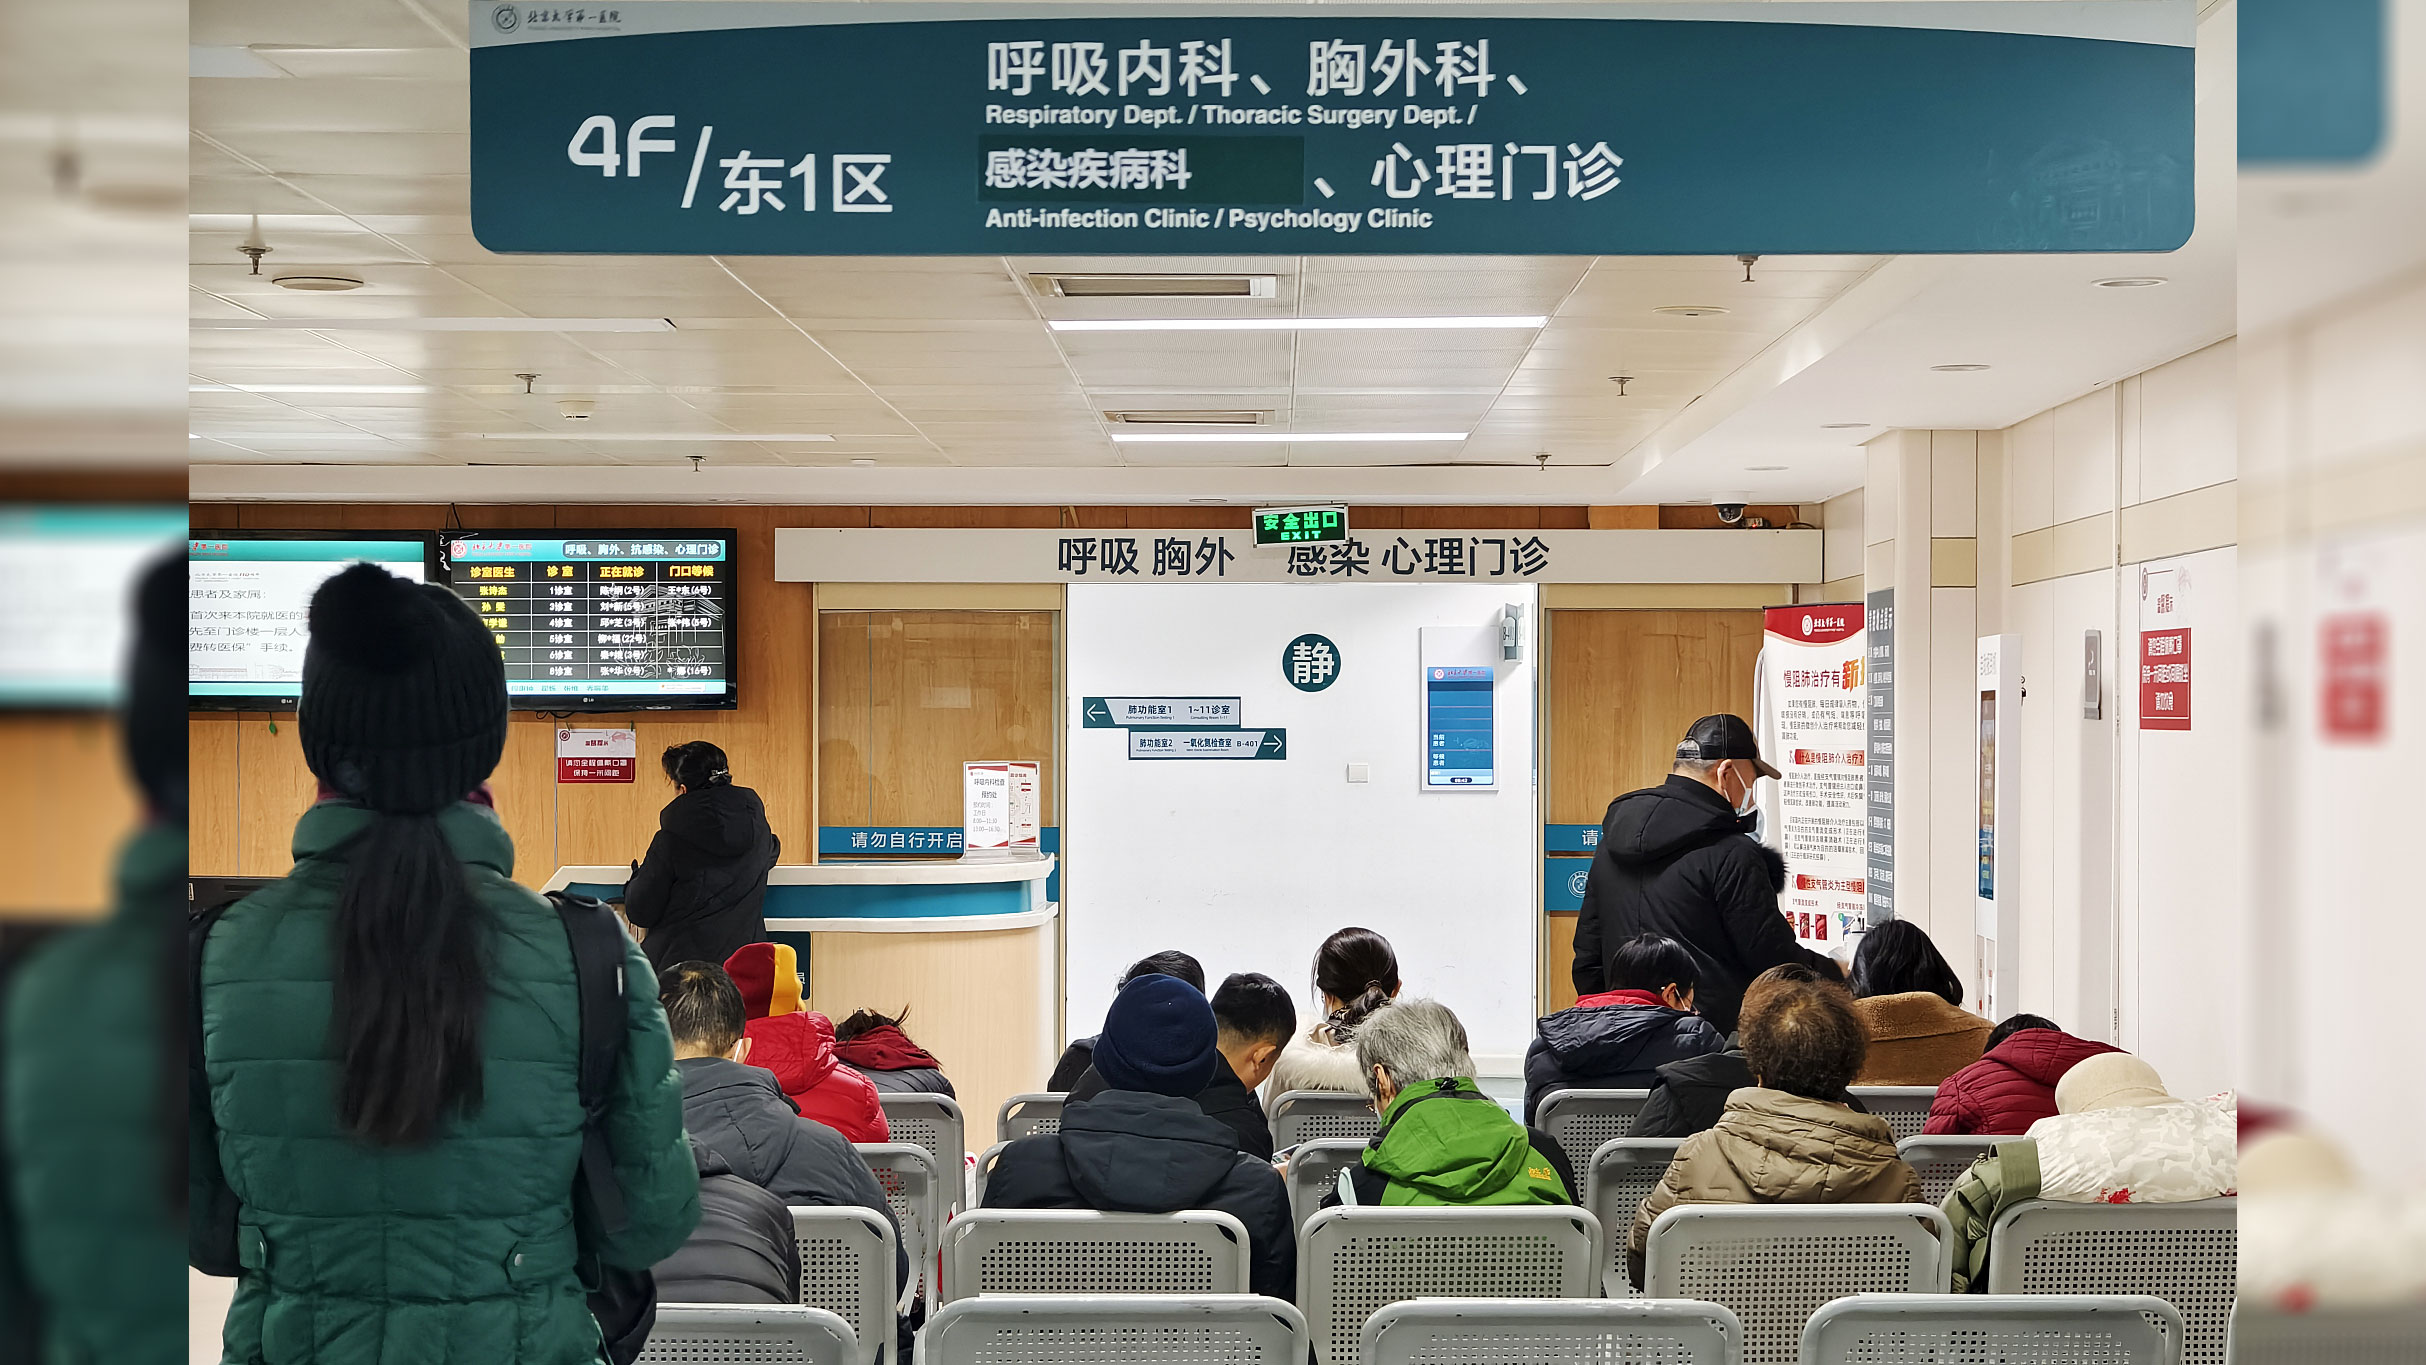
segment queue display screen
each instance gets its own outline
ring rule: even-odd
[[[441,539],[445,581],[489,625],[504,655],[509,696],[515,708],[540,711],[610,711],[731,707],[735,706],[733,532],[691,529],[675,531],[525,532],[457,532]]]
[[[131,634],[132,592],[139,575],[187,535],[184,506],[43,506],[0,507],[0,580],[13,588],[0,596],[0,706],[45,709],[100,709],[118,704]]]
[[[411,582],[430,582],[431,538],[427,533],[380,534],[333,532],[193,532],[189,539],[189,704],[200,709],[291,710],[299,700],[311,597],[322,583],[353,563],[368,562]]]

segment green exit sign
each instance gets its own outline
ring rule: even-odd
[[[1348,537],[1346,508],[1337,506],[1280,509],[1258,509],[1254,515],[1254,542],[1258,546],[1347,541]]]

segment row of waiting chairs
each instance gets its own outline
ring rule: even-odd
[[[1916,1205],[1686,1205],[1666,1211],[1654,1225],[1648,1242],[1646,1296],[1722,1302],[1742,1320],[1742,1360],[1758,1365],[1792,1362],[1804,1320],[1826,1301],[1858,1293],[1938,1293],[1949,1287],[1948,1224],[1939,1209]],[[1469,1296],[1587,1300],[1602,1296],[1625,1231],[1580,1208],[1352,1208],[1321,1211],[1299,1232],[1297,1301],[1307,1317],[1319,1361],[1345,1362],[1368,1317],[1387,1304],[1416,1297]],[[931,1306],[1004,1293],[1241,1294],[1249,1285],[1249,1238],[1234,1217],[1218,1211],[1140,1214],[978,1209],[951,1220],[941,1239],[941,1276]],[[2236,1268],[2235,1203],[2226,1199],[2174,1205],[2090,1205],[2032,1201],[2007,1212],[1991,1232],[1991,1294],[2148,1293],[2174,1304],[2182,1319],[2185,1365],[2221,1365]],[[890,1320],[892,1247],[881,1220],[857,1210],[796,1210],[802,1238],[802,1296],[871,1332]],[[877,1365],[882,1351],[872,1347],[862,1365]]]
[[[1080,1365],[1149,1360],[1162,1365],[1303,1365],[1316,1338],[1309,1321],[1291,1304],[1253,1295],[1002,1296],[957,1301],[942,1308],[917,1343],[917,1365]],[[1892,1294],[1839,1297],[1810,1314],[1796,1335],[1798,1365],[1876,1365],[1880,1362],[1994,1362],[1998,1365],[2179,1365],[2183,1323],[2171,1305],[2153,1297],[2120,1295],[1993,1296]],[[1441,1297],[1399,1302],[1378,1309],[1359,1328],[1353,1360],[1361,1365],[1530,1365],[1545,1361],[1657,1362],[1661,1365],[1739,1365],[1747,1358],[1739,1316],[1720,1303],[1686,1299],[1609,1302]],[[853,1365],[860,1357],[848,1323],[816,1308],[723,1308],[664,1306],[644,1362],[783,1362],[787,1365]]]

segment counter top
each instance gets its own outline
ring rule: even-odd
[[[858,860],[779,865],[770,870],[764,905],[769,933],[794,934],[829,932],[876,933],[988,932],[1027,928],[1052,921],[1059,905],[1046,899],[1047,883],[1058,863],[1054,854],[919,860]],[[612,898],[632,875],[629,865],[561,866],[542,888],[549,891],[569,889]]]

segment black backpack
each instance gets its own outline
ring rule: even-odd
[[[603,1129],[623,1040],[625,933],[615,914],[594,897],[552,891],[547,896],[561,917],[571,946],[579,999],[578,1092],[584,1112],[583,1141],[573,1192],[581,1277],[611,1365],[632,1365],[645,1345],[656,1318],[656,1288],[651,1271],[608,1267],[597,1256],[598,1243],[627,1226],[627,1212]],[[237,1276],[236,1204],[230,1196],[194,1220],[189,1263],[208,1274]],[[230,901],[196,906],[188,921],[191,1022],[189,1033],[190,1083],[198,1097],[208,1094],[202,1040],[200,967],[204,942]]]

